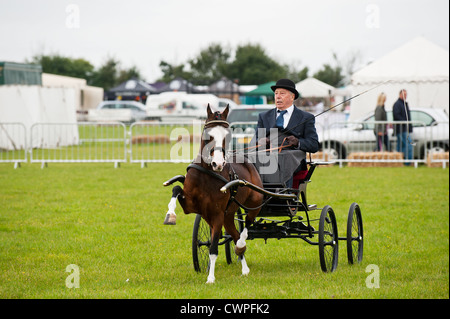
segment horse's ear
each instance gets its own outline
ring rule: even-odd
[[[208,102],[207,109],[207,118],[210,118],[212,116],[213,112],[211,110],[210,105]]]
[[[226,120],[229,112],[229,105],[228,103],[225,109],[222,113],[222,117],[225,121]]]

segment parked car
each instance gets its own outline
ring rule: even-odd
[[[206,119],[207,112],[206,111],[208,103],[213,111],[219,111],[219,99],[214,94],[189,94],[185,92],[161,92],[163,93],[151,95],[147,98],[145,107],[149,118],[154,120],[163,121],[169,121],[173,122],[180,121],[188,121],[194,119]]]
[[[345,159],[352,152],[370,152],[376,150],[376,138],[374,132],[374,111],[359,120],[347,123],[344,127],[334,128],[332,123],[330,129],[322,131],[318,131],[319,141],[323,150],[328,153],[330,159]],[[414,152],[414,158],[423,160],[426,150],[438,152],[449,151],[449,117],[443,109],[427,108],[411,108],[411,120],[413,127],[413,132],[410,136],[415,144],[413,148]],[[397,138],[393,133],[393,118],[392,111],[387,111],[387,121],[388,129],[388,135],[391,151],[396,151]]]
[[[226,98],[218,98],[218,110],[222,112],[228,105],[230,109],[232,109],[238,106],[233,100]]]
[[[275,105],[240,105],[238,106],[232,107],[227,119],[230,124],[233,134],[232,145],[232,149],[242,149],[246,148],[254,136],[257,125],[258,117],[259,113],[266,111],[275,107]]]
[[[147,113],[143,104],[135,101],[128,101],[104,101],[99,104],[96,109],[89,110],[87,117],[88,121],[105,122],[117,121],[126,123],[130,123],[147,119]]]

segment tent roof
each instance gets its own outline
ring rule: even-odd
[[[208,87],[208,91],[211,93],[238,93],[240,92],[239,87],[239,85],[230,80],[226,78],[222,78],[222,79],[212,84]]]
[[[408,42],[353,74],[352,79],[352,84],[363,84],[376,83],[389,80],[400,82],[437,82],[449,80],[449,52],[424,38],[420,36]]]
[[[244,94],[252,96],[251,95],[255,96],[255,95],[259,96],[263,95],[264,96],[273,96],[274,93],[273,92],[271,88],[271,86],[275,85],[276,83],[276,81],[272,81],[260,85],[255,89]]]
[[[301,81],[296,84],[296,88],[303,97],[329,97],[330,93],[333,94],[336,89],[332,86],[317,79],[311,77]]]
[[[178,77],[173,80],[164,86],[159,89],[156,93],[167,92],[173,91],[174,92],[183,92],[194,93],[198,93],[201,91],[197,89],[196,89],[194,85],[183,78]]]
[[[152,93],[156,92],[156,89],[147,83],[141,80],[135,79],[137,78],[132,78],[109,90],[111,92],[148,92]]]

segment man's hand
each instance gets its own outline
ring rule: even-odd
[[[270,139],[266,137],[259,139],[258,142],[258,146],[265,146],[266,148],[270,148]]]
[[[285,141],[286,144],[290,146],[292,146],[296,148],[298,148],[299,140],[294,136],[288,136]]]

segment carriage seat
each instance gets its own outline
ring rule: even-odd
[[[294,175],[293,179],[293,183],[292,187],[295,189],[297,189],[299,188],[299,184],[304,181],[308,173],[308,170],[301,170]]]

